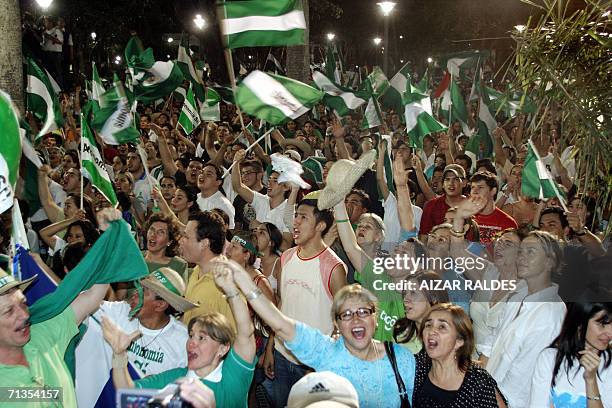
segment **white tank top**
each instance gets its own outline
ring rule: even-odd
[[[328,247],[315,256],[308,258],[301,258],[298,254],[298,246],[284,252],[281,257],[282,272],[280,284],[281,294],[281,311],[287,316],[320,330],[323,334],[330,335],[334,328],[331,316],[331,309],[333,297],[331,291],[330,283],[332,270],[343,261]],[[275,345],[276,349],[287,358],[294,362],[298,360],[278,341]]]

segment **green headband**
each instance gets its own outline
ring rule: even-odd
[[[239,236],[235,236],[232,238],[232,242],[236,242],[242,246],[244,248],[257,256],[262,256],[262,255],[251,242],[247,241]]]
[[[151,273],[151,275],[156,278],[158,282],[159,282],[167,289],[171,292],[179,296],[182,296],[179,290],[158,270],[155,271]]]

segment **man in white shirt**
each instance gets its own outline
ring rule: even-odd
[[[142,215],[146,214],[147,209],[151,203],[151,183],[147,180],[145,170],[140,156],[136,150],[133,148],[127,153],[127,168],[134,178],[134,192],[138,205],[134,206],[137,212]]]
[[[136,288],[126,302],[103,302],[97,312],[90,318],[88,331],[76,350],[76,365],[77,395],[79,406],[94,406],[100,391],[92,389],[94,382],[78,380],[104,369],[106,374],[110,371],[109,359],[92,352],[103,339],[100,324],[103,317],[109,319],[127,333],[139,332],[143,334],[132,342],[127,351],[128,360],[140,378],[187,365],[187,354],[185,345],[188,339],[187,327],[174,317],[198,305],[184,298],[186,286],[180,275],[173,270],[164,266],[140,281],[143,288],[142,296]],[[112,353],[109,345],[104,343],[104,356],[109,357]]]
[[[197,185],[200,190],[197,200],[197,203],[201,211],[208,211],[216,208],[222,210],[229,218],[229,229],[234,229],[234,222],[235,210],[232,204],[224,194],[220,192],[220,187],[223,181],[223,172],[221,168],[211,163],[207,163],[204,167],[201,173],[199,173],[197,180]]]
[[[44,53],[47,67],[49,72],[55,81],[61,86],[63,85],[62,66],[62,51],[64,40],[63,32],[57,26],[54,18],[47,16],[44,21],[45,26],[45,30],[43,33],[42,49]]]
[[[236,152],[235,159],[237,163],[232,170],[231,178],[234,190],[248,203],[252,205],[256,213],[256,220],[261,223],[268,222],[272,223],[283,233],[284,237],[287,235],[289,240],[291,239],[289,229],[285,224],[283,219],[289,191],[290,187],[284,183],[278,183],[279,173],[273,171],[268,180],[268,189],[267,196],[255,191],[242,184],[240,164],[244,159],[246,155],[246,150]]]

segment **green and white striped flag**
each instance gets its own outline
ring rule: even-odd
[[[447,129],[444,125],[439,122],[432,116],[431,103],[427,103],[429,96],[425,94],[408,82],[408,90],[403,96],[403,101],[405,105],[404,112],[408,135],[412,142],[411,144],[421,149],[423,138],[427,135]]]
[[[221,21],[221,29],[227,48],[233,49],[243,47],[304,45],[304,38],[306,23],[300,0],[259,0],[257,1],[227,1],[222,4],[224,11],[224,17]]]
[[[327,51],[325,65],[325,75],[329,78],[333,80],[336,84],[342,84],[342,74],[343,70],[342,63],[339,53],[335,44],[328,46]]]
[[[292,79],[259,71],[252,71],[239,85],[235,96],[236,102],[245,113],[265,120],[274,125],[278,125],[289,118],[294,119],[306,113],[318,102],[323,98],[324,93],[316,88]]]
[[[410,79],[410,70],[408,62],[394,75],[390,82],[390,87],[381,99],[381,105],[385,108],[392,108],[396,113],[400,114],[403,110],[404,105],[402,101],[402,98],[405,92],[409,91]]]
[[[133,125],[133,117],[130,105],[123,86],[119,78],[115,75],[114,82],[114,86],[104,93],[101,98],[102,103],[105,107],[94,113],[94,118],[92,122],[93,128],[97,130],[104,143],[113,145],[117,145],[130,142],[138,143],[140,135],[138,131]]]
[[[145,103],[151,103],[170,94],[181,85],[184,79],[183,75],[177,63],[173,61],[156,61],[153,65],[147,72],[142,81],[134,85],[134,95],[136,99]]]
[[[81,165],[84,172],[84,177],[88,178],[93,186],[114,206],[118,203],[113,186],[98,148],[93,133],[89,127],[86,118],[86,114],[84,111],[81,115],[81,130],[82,134],[81,143],[83,143],[81,154]]]
[[[451,76],[449,87],[443,92],[440,107],[441,114],[448,120],[452,122],[458,121],[461,124],[463,132],[466,136],[470,137],[473,134],[468,125],[468,114],[464,99],[460,90],[456,82],[456,78]]]
[[[36,118],[42,122],[42,125],[36,139],[62,126],[63,120],[60,106],[58,96],[54,89],[50,79],[46,73],[39,67],[33,59],[27,57],[27,77],[26,100],[26,110],[32,113]]]
[[[208,87],[206,90],[206,97],[204,102],[200,108],[200,116],[201,120],[206,121],[220,121],[220,105],[221,97],[215,89]]]
[[[201,122],[197,107],[193,90],[193,85],[190,85],[178,120],[178,124],[183,128],[186,134],[191,134],[195,128],[199,126]]]
[[[195,97],[199,103],[203,102],[205,98],[204,84],[202,78],[202,73],[196,69],[189,53],[188,35],[183,34],[181,40],[178,50],[177,64],[184,77],[189,80],[192,85]]]
[[[99,110],[102,107],[101,102],[102,95],[105,93],[105,90],[100,79],[96,66],[95,62],[92,62],[92,70],[91,93],[91,101],[93,102],[92,107],[95,111]]]
[[[379,67],[374,67],[373,71],[368,76],[361,86],[361,90],[365,92],[369,96],[363,119],[361,126],[362,129],[368,129],[382,125],[383,120],[380,107],[378,102],[378,98],[383,95],[389,86],[389,82],[383,72]]]
[[[480,143],[484,143],[484,154],[488,157],[492,155],[493,149],[493,145],[492,136],[493,132],[497,126],[497,122],[494,116],[495,112],[490,106],[490,99],[483,80],[481,71],[477,87],[478,91],[479,104],[478,119],[478,134],[480,137]]]
[[[0,133],[0,213],[2,213],[11,207],[14,201],[14,192],[19,170],[19,164],[21,156],[21,130],[19,126],[19,117],[16,109],[12,103],[10,96],[4,92],[0,90],[0,122],[2,125],[2,130]]]
[[[528,153],[525,160],[522,172],[521,183],[521,193],[527,197],[540,199],[557,197],[565,211],[568,211],[563,197],[557,184],[541,159],[531,139],[528,140]]]
[[[354,91],[340,86],[331,81],[328,77],[317,71],[313,71],[313,80],[317,88],[325,92],[323,99],[323,104],[328,107],[336,111],[339,115],[344,116],[367,102],[368,96],[364,91]]]
[[[389,81],[379,66],[375,66],[372,71],[365,80],[370,84],[372,94],[376,96],[376,98],[383,96],[389,87]]]

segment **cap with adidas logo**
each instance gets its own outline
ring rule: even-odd
[[[301,379],[293,386],[289,395],[287,406],[289,408],[303,408],[307,407],[311,408],[320,407],[345,407],[358,408],[359,404],[358,395],[353,385],[345,378],[328,371],[310,373]]]

